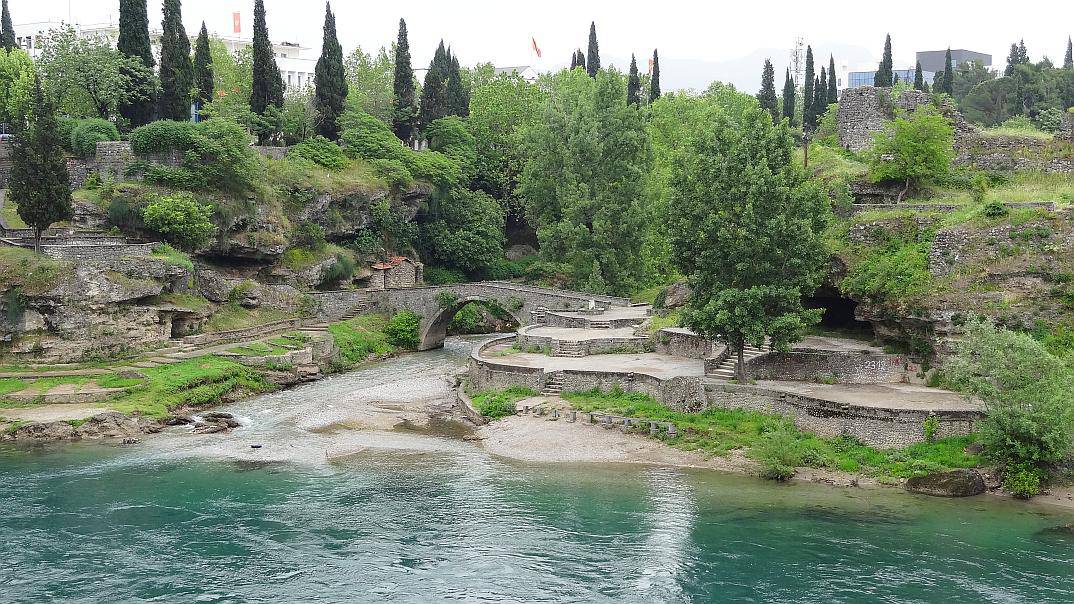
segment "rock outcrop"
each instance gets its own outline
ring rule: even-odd
[[[932,496],[945,497],[967,497],[979,495],[985,492],[986,486],[983,476],[975,469],[960,469],[952,471],[911,478],[907,480],[905,487],[908,491]]]

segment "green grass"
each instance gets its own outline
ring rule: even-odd
[[[28,226],[17,213],[17,206],[10,198],[6,198],[3,205],[2,212],[3,219],[10,229],[23,229],[28,228]]]
[[[24,390],[29,386],[29,383],[21,379],[13,378],[0,378],[0,397],[5,395]]]
[[[328,329],[340,350],[340,357],[344,368],[355,366],[365,361],[372,355],[381,355],[390,354],[396,351],[396,347],[390,344],[384,331],[389,319],[384,315],[370,314],[330,325]]]
[[[247,309],[235,304],[229,304],[222,307],[211,316],[205,327],[205,332],[212,333],[246,328],[291,318],[295,318],[297,314],[275,309]]]
[[[300,332],[294,332],[266,340],[269,344],[282,347],[291,346],[301,347],[308,343],[312,340],[312,337]]]
[[[256,371],[222,357],[206,356],[174,364],[141,370],[147,377],[146,382],[135,387],[128,393],[109,402],[109,407],[123,413],[138,413],[150,417],[163,417],[171,410],[184,405],[203,406],[219,402],[222,396],[237,390],[255,393],[269,392],[277,388]]]
[[[1005,124],[999,126],[982,130],[982,135],[986,137],[1012,136],[1015,137],[1030,137],[1045,140],[1052,140],[1055,138],[1053,134],[1037,129],[1031,125]]]
[[[31,295],[42,294],[58,284],[71,273],[71,264],[67,262],[55,261],[43,255],[36,254],[30,249],[14,247],[0,247],[0,284],[4,284],[6,290],[12,287],[19,287],[24,294]]]
[[[650,323],[648,329],[648,333],[656,333],[665,328],[679,327],[679,322],[681,318],[681,310],[673,310],[664,315],[653,314],[650,318]]]
[[[980,459],[963,451],[976,440],[975,436],[942,439],[929,443],[920,443],[899,449],[879,450],[848,438],[829,439],[798,431],[790,420],[781,416],[740,409],[733,410],[713,408],[700,413],[681,413],[669,409],[648,395],[634,393],[590,391],[565,393],[563,397],[576,409],[586,412],[603,412],[621,416],[674,422],[681,435],[666,442],[672,446],[685,450],[723,456],[736,449],[746,449],[748,455],[755,456],[751,449],[762,447],[773,433],[790,434],[795,465],[866,474],[886,481],[937,471],[978,466]]]
[[[161,259],[169,264],[182,267],[191,272],[194,270],[193,262],[187,254],[165,243],[155,245],[150,257]]]
[[[522,387],[511,387],[501,391],[484,391],[473,396],[472,398],[474,405],[482,416],[493,419],[514,415],[517,402],[538,395],[535,391]]]
[[[826,181],[839,180],[849,181],[862,179],[867,174],[868,166],[848,152],[843,149],[812,143],[810,147],[808,171],[816,177]],[[798,165],[802,165],[803,159],[803,153],[801,149],[795,149],[794,160]]]

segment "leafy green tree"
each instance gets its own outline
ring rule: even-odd
[[[652,64],[652,72],[650,80],[650,103],[661,97],[661,93],[660,72],[660,68],[658,50],[654,49]]]
[[[24,123],[31,113],[34,101],[35,71],[33,62],[29,55],[23,50],[17,48],[10,51],[0,49],[0,123],[6,124],[12,127]]]
[[[0,47],[9,52],[17,47],[11,16],[9,11],[8,0],[2,0],[2,6],[0,6]]]
[[[8,184],[10,198],[16,202],[18,216],[34,231],[35,251],[40,252],[41,233],[54,223],[69,219],[72,214],[72,209],[66,160],[53,106],[42,91],[39,77],[35,78],[34,103],[30,123],[20,128],[15,138],[11,173]]]
[[[834,58],[831,54],[828,69],[828,87],[827,98],[825,108],[829,105],[838,102],[838,82],[836,76]]]
[[[651,169],[652,157],[644,114],[626,104],[624,76],[614,70],[601,70],[594,79],[578,71],[563,71],[549,78],[550,96],[537,120],[526,128],[523,136],[526,161],[522,174],[520,192],[526,201],[529,223],[537,229],[542,258],[547,261],[569,265],[574,285],[585,283],[592,274],[593,260],[597,261],[610,292],[629,293],[644,279],[644,263],[640,253],[648,229],[642,204],[646,176]]]
[[[516,74],[504,74],[475,89],[470,99],[470,112],[467,123],[476,140],[476,166],[472,186],[484,191],[503,204],[509,220],[517,224],[524,220],[524,211],[516,193],[524,159],[519,131],[533,124],[540,116],[546,97],[537,85],[527,82]]]
[[[780,118],[778,106],[778,102],[774,86],[774,68],[770,60],[766,58],[762,73],[762,83],[761,88],[757,95],[761,108],[769,112],[774,123],[778,123]]]
[[[789,125],[793,125],[795,120],[796,89],[788,67],[786,71],[785,80],[782,95],[782,116],[787,119]]]
[[[250,111],[259,116],[265,116],[269,107],[282,108],[284,101],[283,81],[275,59],[273,46],[269,37],[265,9],[263,0],[255,0],[254,15],[254,26],[252,50],[252,81],[250,95]],[[259,135],[259,142],[264,145],[275,135],[270,131],[261,131]]]
[[[915,90],[922,91],[924,90],[925,83],[923,75],[923,71],[919,60],[916,64],[915,70],[914,81],[913,86]]]
[[[156,64],[150,41],[146,0],[120,0],[119,31],[117,43],[117,50],[127,56],[140,59],[143,66],[149,69],[149,75],[155,80],[152,70]],[[152,97],[122,104],[119,108],[120,114],[134,127],[144,125],[153,119],[156,108],[156,99]]]
[[[785,125],[773,125],[768,113],[754,103],[736,114],[720,110],[690,140],[672,177],[673,198],[668,218],[673,260],[694,291],[682,317],[683,325],[706,337],[722,340],[738,353],[737,378],[744,384],[748,378],[743,360],[744,345],[763,346],[767,337],[776,348],[784,349],[802,337],[805,328],[819,321],[820,311],[803,309],[801,297],[811,295],[826,274],[827,254],[821,237],[830,219],[830,202],[818,185],[807,180],[793,159],[793,143]]]
[[[1015,70],[1018,65],[1029,65],[1030,61],[1026,47],[1023,39],[1016,43],[1012,43],[1008,57],[1004,73],[1005,78],[1015,75]]]
[[[803,103],[803,130],[808,131],[812,131],[816,125],[813,100],[815,95],[814,90],[815,83],[814,58],[811,46],[807,46],[805,72],[804,76]]]
[[[950,48],[948,48],[945,55],[945,68],[941,87],[939,92],[954,96],[954,89],[955,71]]]
[[[212,206],[197,201],[191,193],[181,192],[158,197],[146,205],[141,214],[146,227],[163,235],[169,242],[189,251],[195,250],[207,243],[215,233],[216,228],[212,221]]]
[[[343,112],[348,92],[348,86],[344,69],[342,48],[337,37],[335,19],[329,3],[327,3],[323,36],[322,53],[315,67],[315,87],[314,106],[318,114],[318,133],[331,141],[338,139],[339,131],[338,118]]]
[[[966,61],[955,66],[954,74],[954,88],[953,96],[957,102],[961,102],[976,85],[996,78],[996,74],[985,67],[980,62],[974,61]]]
[[[886,37],[882,59],[874,76],[874,87],[891,87],[893,84],[893,65],[891,40],[890,33]]]
[[[452,191],[450,198],[441,204],[439,216],[422,227],[421,242],[424,257],[432,260],[438,265],[457,269],[473,276],[503,257],[505,214],[499,203],[481,191],[470,191],[460,188]]]
[[[985,405],[986,416],[979,425],[985,455],[1003,468],[1005,487],[1021,472],[1040,475],[1045,468],[1062,462],[1070,452],[1074,431],[1074,377],[1071,366],[1049,352],[1045,346],[1030,336],[995,327],[987,321],[973,321],[966,327],[964,336],[956,342],[956,355],[944,365],[944,374],[948,386],[981,399]]]
[[[899,203],[913,184],[935,179],[947,174],[954,156],[953,143],[953,128],[948,119],[931,107],[923,107],[913,112],[908,118],[898,117],[882,133],[878,134],[869,156],[869,175],[874,182],[889,181],[902,181],[904,186],[897,199]]]
[[[213,101],[214,79],[212,60],[207,29],[203,20],[195,46],[193,63],[196,97],[201,107]]]
[[[430,150],[442,153],[458,164],[467,183],[473,176],[476,163],[476,140],[462,118],[452,115],[434,121],[424,132],[428,140]]]
[[[165,0],[163,6],[164,19],[162,23],[160,77],[161,87],[161,94],[159,98],[159,112],[162,119],[179,120],[190,120],[191,93],[194,85],[193,68],[190,53],[190,42],[182,22],[181,0]]]
[[[1069,36],[1068,39],[1068,43],[1065,55],[1063,66],[1064,69],[1074,69],[1074,43]]]
[[[393,85],[394,69],[393,59],[385,48],[381,47],[374,56],[366,52],[358,46],[345,60],[344,64],[348,88],[348,104],[353,103],[364,111],[393,126],[395,122],[395,109]],[[411,104],[411,121],[417,113]],[[413,99],[413,80],[411,80],[411,99]]]
[[[588,47],[585,64],[587,72],[590,77],[595,77],[601,67],[601,63],[599,53],[599,47],[596,33],[595,22],[591,22],[591,26],[589,34]]]
[[[121,107],[149,100],[156,96],[157,86],[155,77],[139,58],[128,56],[114,49],[104,40],[79,36],[72,27],[66,26],[52,31],[46,39],[37,62],[43,81],[47,82],[50,94],[64,113],[73,117],[99,117],[113,121]]]
[[[968,121],[990,127],[995,126],[1020,113],[1022,109],[1021,100],[1019,96],[1017,84],[1013,78],[1007,77],[1003,77],[983,82],[972,89],[965,97],[960,104],[960,109]]]
[[[404,20],[400,18],[398,35],[395,50],[393,90],[393,105],[392,128],[397,137],[401,140],[409,143],[414,137],[418,119],[418,110],[415,97],[415,79],[411,63],[411,57],[409,49],[407,26]]]
[[[427,71],[421,93],[421,127],[423,128],[434,121],[450,114],[450,108],[448,104],[447,91],[448,80],[451,75],[451,60],[443,41],[441,40]]]
[[[639,106],[641,101],[640,96],[641,88],[635,55],[632,56],[627,83],[627,103],[635,106]]]

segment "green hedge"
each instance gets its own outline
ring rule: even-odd
[[[131,134],[130,138],[133,152],[140,155],[176,151],[183,153],[183,165],[178,168],[163,166],[146,166],[145,181],[185,189],[214,189],[235,194],[246,193],[256,188],[259,170],[257,154],[250,148],[248,135],[240,126],[226,120],[209,120],[198,124],[172,121],[158,121],[136,129]]]
[[[70,147],[71,151],[81,157],[88,158],[96,156],[96,143],[121,140],[118,129],[112,122],[98,118],[89,118],[91,119],[80,120],[73,125],[70,136],[71,140]]]

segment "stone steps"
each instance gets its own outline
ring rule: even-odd
[[[580,343],[572,341],[559,341],[553,352],[553,357],[580,358],[586,356],[585,352]]]
[[[592,320],[588,322],[589,329],[611,329],[611,325],[610,321],[602,320]]]
[[[562,392],[563,388],[560,375],[558,374],[551,374],[541,393],[544,396],[559,396]]]
[[[729,357],[722,362],[718,367],[706,373],[709,377],[713,377],[730,380],[736,378],[737,354],[732,353]],[[743,360],[746,362],[766,354],[770,351],[763,349],[747,345],[743,347]]]

